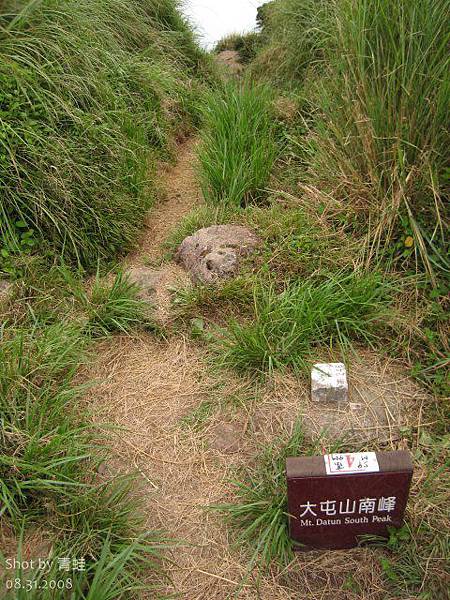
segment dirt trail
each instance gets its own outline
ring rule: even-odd
[[[138,337],[117,336],[99,345],[97,359],[87,374],[88,379],[98,379],[100,383],[88,392],[87,399],[99,422],[111,422],[127,429],[110,435],[115,458],[106,466],[105,478],[119,471],[139,471],[141,478],[136,494],[141,495],[145,503],[148,528],[163,530],[181,545],[172,552],[173,563],[169,568],[172,583],[167,590],[183,600],[223,600],[234,597],[244,600],[311,600],[315,599],[352,600],[382,600],[379,569],[370,550],[357,549],[344,553],[310,553],[297,560],[288,571],[263,578],[257,583],[251,576],[238,594],[234,596],[237,586],[245,576],[248,557],[245,548],[233,549],[234,533],[225,527],[220,515],[204,509],[209,505],[230,500],[232,487],[229,482],[236,467],[253,463],[264,445],[270,444],[279,433],[291,431],[300,405],[308,395],[307,385],[293,378],[276,380],[262,391],[243,379],[212,380],[206,365],[204,348],[178,333],[163,342],[150,335],[143,334]],[[183,216],[202,201],[194,176],[194,141],[180,147],[178,164],[164,173],[168,199],[151,211],[138,250],[126,259],[128,265],[143,265],[147,259],[156,260],[162,255],[162,244]],[[364,575],[357,580],[367,581],[367,589],[357,593],[342,588],[346,580],[362,570]],[[383,382],[400,379],[394,365],[383,371]],[[207,419],[203,419],[201,407],[205,408],[214,407]],[[416,393],[407,386],[405,394]]]
[[[168,531],[169,537],[183,544],[173,552],[174,565],[170,569],[171,584],[166,592],[178,594],[184,600],[226,599],[232,594],[246,573],[246,559],[231,551],[227,531],[218,515],[204,510],[211,503],[223,502],[228,495],[230,468],[244,462],[249,457],[243,437],[245,428],[240,421],[223,426],[222,418],[229,422],[231,417],[219,414],[210,418],[206,427],[198,431],[183,424],[204,401],[218,401],[233,394],[238,395],[246,384],[232,381],[213,383],[206,374],[205,358],[202,351],[182,335],[161,342],[151,335],[135,337],[118,336],[99,345],[96,362],[86,376],[90,379],[99,379],[99,383],[86,395],[98,423],[109,422],[126,428],[126,432],[117,432],[111,441],[114,458],[106,465],[105,478],[117,472],[139,472],[141,476],[140,486],[136,493],[142,496],[147,507],[147,528]],[[151,210],[137,250],[125,258],[127,268],[158,261],[164,253],[163,244],[171,232],[190,210],[201,203],[201,196],[195,181],[195,140],[180,146],[177,164],[162,174],[165,182],[166,200]],[[290,599],[294,597],[273,582],[263,582],[262,588],[267,588],[264,598]],[[238,598],[250,599],[260,597],[253,584],[247,584]],[[160,267],[166,272],[181,275],[179,267],[170,263]]]
[[[177,287],[189,285],[189,277],[183,269],[172,261],[160,264],[165,252],[164,243],[169,235],[189,212],[203,202],[195,176],[195,147],[198,142],[194,139],[190,139],[177,147],[177,160],[175,165],[162,167],[159,176],[160,184],[163,189],[163,199],[154,207],[148,213],[142,233],[135,250],[126,257],[124,264],[126,269],[134,269],[146,266],[152,266],[158,275],[154,285],[155,318],[162,324],[166,323],[170,317],[171,290]]]
[[[241,74],[244,68],[240,60],[238,52],[233,50],[225,50],[216,55],[216,60],[219,65],[223,66],[226,74],[236,75]]]
[[[170,233],[182,219],[186,215],[196,206],[202,203],[200,191],[195,179],[195,148],[197,143],[196,139],[191,139],[178,146],[176,165],[162,168],[160,174],[160,179],[164,188],[164,198],[162,202],[150,210],[140,239],[137,245],[137,250],[129,255],[126,260],[127,264],[140,264],[144,260],[157,260],[162,254],[162,245]]]

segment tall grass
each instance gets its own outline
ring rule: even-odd
[[[154,194],[152,167],[156,157],[167,153],[170,135],[194,109],[196,92],[192,77],[202,59],[191,32],[178,12],[176,1],[70,0],[45,0],[19,3],[8,0],[0,6],[0,191],[2,198],[0,209],[0,232],[4,237],[17,238],[16,223],[22,222],[40,238],[48,241],[50,249],[92,268],[99,257],[108,258],[129,247]]]
[[[204,130],[199,151],[200,167],[200,180],[204,196],[209,204],[227,204],[238,207],[263,198],[277,152],[271,107],[272,96],[268,87],[228,82],[217,92],[210,94],[207,98],[204,114]]]
[[[347,347],[353,337],[371,345],[376,338],[375,327],[388,312],[389,296],[389,286],[376,274],[353,274],[329,276],[320,282],[313,280],[291,284],[279,294],[273,287],[262,286],[255,296],[255,320],[249,323],[231,322],[219,343],[222,350],[222,360],[225,365],[241,371],[265,372],[288,366],[298,369],[304,369],[309,366],[313,350],[318,345],[329,346],[334,343]]]
[[[119,274],[109,287],[96,280],[89,295],[84,291],[79,280],[67,269],[55,268],[41,282],[36,276],[32,286],[28,281],[24,290],[26,314],[20,315],[21,301],[17,302],[15,320],[2,328],[0,351],[0,517],[4,526],[10,526],[17,539],[41,527],[43,538],[52,545],[51,558],[57,566],[57,557],[86,558],[86,572],[72,574],[76,598],[118,598],[126,589],[132,595],[136,589],[152,589],[159,579],[161,552],[165,541],[153,531],[142,537],[142,521],[137,503],[130,496],[131,478],[120,476],[102,478],[97,469],[108,455],[104,438],[84,413],[80,400],[86,386],[77,386],[73,378],[88,358],[88,345],[92,337],[105,336],[114,330],[127,331],[145,321],[142,303],[136,300],[136,289]],[[157,573],[147,585],[136,579],[142,569],[151,567],[149,575]],[[16,577],[40,578],[42,574],[21,572]],[[51,284],[60,285],[57,294],[51,295]],[[42,597],[74,597],[59,591],[59,595]],[[53,310],[49,311],[47,301],[52,302]],[[45,281],[48,290],[39,289]]]
[[[324,59],[324,50],[332,33],[332,27],[329,22],[330,6],[330,0],[323,0],[319,3],[315,0],[278,0],[264,5],[264,15],[260,37],[259,46],[260,50],[251,66],[251,71],[263,79],[269,79],[285,88],[296,87],[303,82],[309,68]]]
[[[139,287],[131,282],[119,271],[110,285],[105,284],[98,276],[89,295],[85,294],[80,297],[89,317],[83,331],[94,337],[105,336],[112,332],[119,331],[127,334],[134,328],[145,326],[153,328],[154,324],[150,317],[148,303],[137,298]]]
[[[390,242],[397,228],[402,229],[402,219],[410,224],[417,250],[430,274],[433,270],[433,246],[442,246],[444,239],[443,177],[450,140],[448,132],[450,85],[449,71],[450,7],[446,0],[424,0],[391,2],[387,0],[363,1],[339,0],[335,7],[334,21],[336,34],[334,46],[327,56],[329,67],[325,77],[318,82],[316,93],[317,101],[324,116],[318,126],[316,137],[317,149],[311,171],[317,180],[324,182],[355,209],[370,215],[368,234],[370,259]]]
[[[437,270],[448,274],[450,268],[445,253],[445,217],[444,197],[448,184],[447,164],[450,141],[448,132],[450,88],[449,68],[450,6],[445,0],[390,1],[386,0],[342,0],[320,3],[303,0],[279,0],[268,7],[263,32],[267,45],[254,66],[285,86],[295,84],[308,99],[315,112],[311,130],[299,143],[299,155],[309,157],[308,176],[314,201],[324,191],[340,199],[346,212],[358,215],[361,228],[367,231],[367,261],[386,254],[393,255],[392,248],[411,235],[413,242],[413,254],[423,265],[435,284]],[[308,79],[304,79],[305,67],[318,62],[321,67],[307,71]]]
[[[4,330],[0,353],[0,414],[2,426],[0,434],[0,513],[5,513],[15,521],[20,520],[23,509],[31,510],[35,515],[45,513],[43,496],[56,494],[61,500],[85,485],[81,483],[79,475],[85,464],[93,459],[91,448],[92,442],[86,426],[76,418],[75,405],[82,390],[71,384],[75,373],[84,360],[90,336],[106,335],[115,330],[128,331],[142,321],[143,304],[135,299],[136,290],[119,275],[109,288],[95,283],[91,297],[80,295],[79,290],[74,290],[82,316],[76,320],[73,315],[56,319],[52,322],[42,316],[38,306],[30,310],[28,322]]]

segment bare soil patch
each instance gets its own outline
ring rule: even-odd
[[[161,183],[164,187],[164,195],[161,202],[150,210],[145,222],[145,226],[135,251],[129,254],[124,261],[124,266],[131,274],[131,280],[136,280],[132,273],[139,275],[140,270],[160,261],[164,254],[163,244],[170,233],[191,210],[202,203],[200,191],[195,178],[195,152],[196,140],[190,139],[178,146],[176,151],[177,161],[175,165],[161,167],[160,177]],[[169,320],[172,291],[175,288],[189,285],[189,277],[185,270],[173,262],[168,262],[155,267],[151,288],[143,291],[149,295],[148,299],[155,307],[155,317],[157,321],[164,324]]]
[[[244,67],[240,61],[239,53],[234,50],[225,50],[216,55],[216,59],[220,66],[224,66],[229,73],[233,74],[239,74],[243,71]]]
[[[245,548],[233,548],[235,533],[227,528],[219,515],[206,509],[209,505],[229,501],[233,498],[233,486],[230,482],[239,467],[254,464],[263,448],[291,431],[295,420],[302,412],[303,402],[308,393],[308,383],[295,378],[279,377],[262,386],[230,377],[219,386],[208,373],[204,351],[182,336],[162,342],[147,336],[135,338],[119,336],[98,347],[98,359],[89,373],[90,378],[99,379],[99,384],[91,389],[86,399],[94,407],[98,422],[110,422],[124,429],[111,434],[111,443],[116,460],[109,470],[138,471],[141,476],[140,494],[144,501],[148,528],[163,529],[181,545],[173,551],[174,564],[169,568],[173,584],[169,588],[186,600],[221,599],[231,598],[244,578],[245,584],[236,597],[242,599],[290,600],[323,598],[352,599],[360,598],[381,600],[380,571],[375,553],[365,547],[347,552],[317,552],[300,555],[286,571],[257,580],[256,575],[247,573],[248,554]],[[216,409],[199,429],[185,425],[185,419],[206,401],[216,402]],[[248,403],[220,405],[220,400],[234,395],[249,398]],[[347,588],[353,580],[365,583],[366,588],[357,593]],[[402,447],[400,441],[389,443],[388,448]],[[364,369],[374,363],[366,361]],[[387,377],[381,386],[391,379]]]
[[[266,404],[274,406],[276,413],[275,420],[286,428],[290,428],[298,417],[301,417],[305,434],[312,442],[321,438],[324,449],[328,449],[336,442],[345,442],[350,446],[357,447],[371,444],[376,447],[383,444],[391,447],[387,449],[396,449],[396,444],[401,441],[404,431],[421,426],[422,416],[422,407],[431,399],[418,384],[406,375],[404,365],[395,359],[382,358],[373,352],[359,349],[358,355],[352,357],[348,371],[349,385],[349,403],[343,404],[311,401],[309,382],[290,375],[277,376],[273,381],[271,389],[264,394],[260,404],[260,413],[255,416],[258,424],[267,414]]]

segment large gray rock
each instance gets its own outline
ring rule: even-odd
[[[195,234],[186,238],[178,248],[175,258],[189,273],[193,281],[199,282],[212,283],[218,280],[230,278],[237,274],[241,258],[250,255],[260,246],[262,242],[255,233],[243,226],[231,225],[217,225],[198,230]]]

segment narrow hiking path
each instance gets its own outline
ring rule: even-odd
[[[141,268],[153,267],[155,274],[153,289],[156,319],[163,324],[170,317],[171,291],[173,287],[189,285],[189,277],[183,269],[172,261],[160,264],[165,254],[164,244],[171,232],[189,212],[202,203],[200,191],[195,179],[195,150],[197,141],[194,137],[177,146],[177,160],[175,165],[165,165],[160,168],[159,179],[162,190],[162,200],[150,210],[146,218],[144,227],[135,249],[125,258],[124,265],[128,270],[134,270],[137,274]],[[135,282],[140,283],[138,276]]]
[[[163,200],[149,211],[141,237],[137,244],[137,249],[128,256],[126,260],[127,264],[140,264],[145,260],[158,260],[164,253],[162,246],[170,233],[191,210],[202,203],[201,194],[195,178],[195,149],[198,142],[194,137],[177,146],[177,160],[175,165],[162,167],[160,173],[159,178],[163,186]]]
[[[253,464],[265,446],[269,445],[281,435],[290,432],[299,413],[310,417],[308,385],[294,377],[278,376],[262,387],[243,378],[213,374],[207,365],[205,348],[181,332],[174,332],[164,341],[150,333],[133,336],[119,335],[98,344],[97,357],[85,377],[99,382],[87,394],[86,399],[98,423],[110,422],[122,429],[108,433],[114,458],[105,465],[101,476],[107,478],[119,472],[140,472],[135,492],[143,501],[148,529],[162,530],[179,545],[170,552],[173,563],[168,566],[171,583],[166,590],[185,600],[224,600],[231,597],[247,574],[248,551],[245,547],[233,548],[234,536],[217,513],[205,510],[208,505],[232,500],[231,480],[236,468]],[[355,599],[359,597],[346,589],[338,596],[335,590],[357,571],[362,572],[367,585],[366,600],[381,600],[381,573],[369,548],[359,548],[343,553],[310,553],[295,563],[294,568],[256,580],[250,575],[236,597],[243,600],[292,600],[320,598]],[[166,192],[164,201],[150,211],[138,248],[125,259],[126,268],[150,264],[168,274],[165,289],[166,310],[170,311],[170,285],[186,283],[186,274],[171,262],[162,262],[165,241],[184,216],[203,202],[195,177],[195,139],[179,146],[177,165],[164,169],[161,175]],[[372,379],[372,394],[387,398],[387,390],[402,403],[421,401],[419,392],[403,375],[401,367],[394,363],[378,362],[378,358],[367,352],[360,369],[355,368],[352,384],[358,391]]]
[[[232,543],[219,515],[204,510],[208,505],[223,501],[228,496],[230,468],[243,464],[253,454],[241,438],[248,424],[228,422],[224,424],[219,414],[211,418],[207,427],[199,431],[183,426],[183,419],[189,418],[203,402],[239,394],[246,385],[233,380],[213,382],[206,373],[205,353],[182,334],[161,342],[151,334],[137,337],[117,336],[98,345],[96,361],[86,376],[100,382],[88,394],[87,399],[99,423],[108,422],[126,429],[112,435],[111,442],[114,458],[103,469],[104,476],[108,477],[117,471],[141,473],[140,484],[136,491],[148,508],[146,527],[165,531],[181,547],[174,549],[169,574],[172,582],[166,592],[179,594],[184,600],[199,600],[230,597],[246,573],[246,558],[229,550]],[[126,268],[158,263],[164,254],[164,243],[171,232],[188,213],[202,202],[195,176],[195,140],[190,140],[179,147],[177,165],[163,170],[161,177],[164,181],[164,200],[150,211],[137,249],[125,258]],[[259,592],[251,582],[245,585],[239,597],[249,599],[260,597],[279,599],[294,597],[275,582],[264,582]],[[168,275],[163,288],[179,282],[186,282],[181,268],[171,262],[156,267]]]
[[[219,417],[211,419],[208,428],[198,432],[182,426],[184,418],[188,418],[205,400],[240,393],[240,384],[232,381],[215,383],[207,377],[204,353],[183,335],[160,341],[150,334],[137,337],[119,336],[99,344],[95,363],[88,373],[88,378],[101,381],[88,394],[87,400],[93,409],[98,422],[112,423],[127,430],[113,433],[111,443],[115,459],[105,466],[103,473],[107,477],[118,471],[140,472],[141,480],[137,494],[142,496],[147,512],[147,528],[166,531],[171,538],[182,545],[173,552],[174,563],[169,569],[172,582],[167,591],[176,593],[186,600],[203,600],[207,598],[225,598],[232,594],[246,573],[246,560],[230,553],[231,542],[219,516],[204,510],[206,506],[223,500],[227,495],[229,468],[241,464],[246,456],[239,436],[245,432],[241,425],[222,424]],[[179,147],[177,164],[161,173],[165,189],[164,200],[150,211],[137,249],[125,259],[126,268],[158,263],[164,254],[164,243],[171,232],[188,213],[202,202],[195,176],[195,140],[190,140]],[[168,275],[165,287],[184,280],[181,268],[170,262],[156,267]],[[274,583],[268,583],[267,598],[292,598]],[[247,584],[239,597],[252,599],[260,596],[253,585]],[[238,449],[241,455],[236,459]]]

